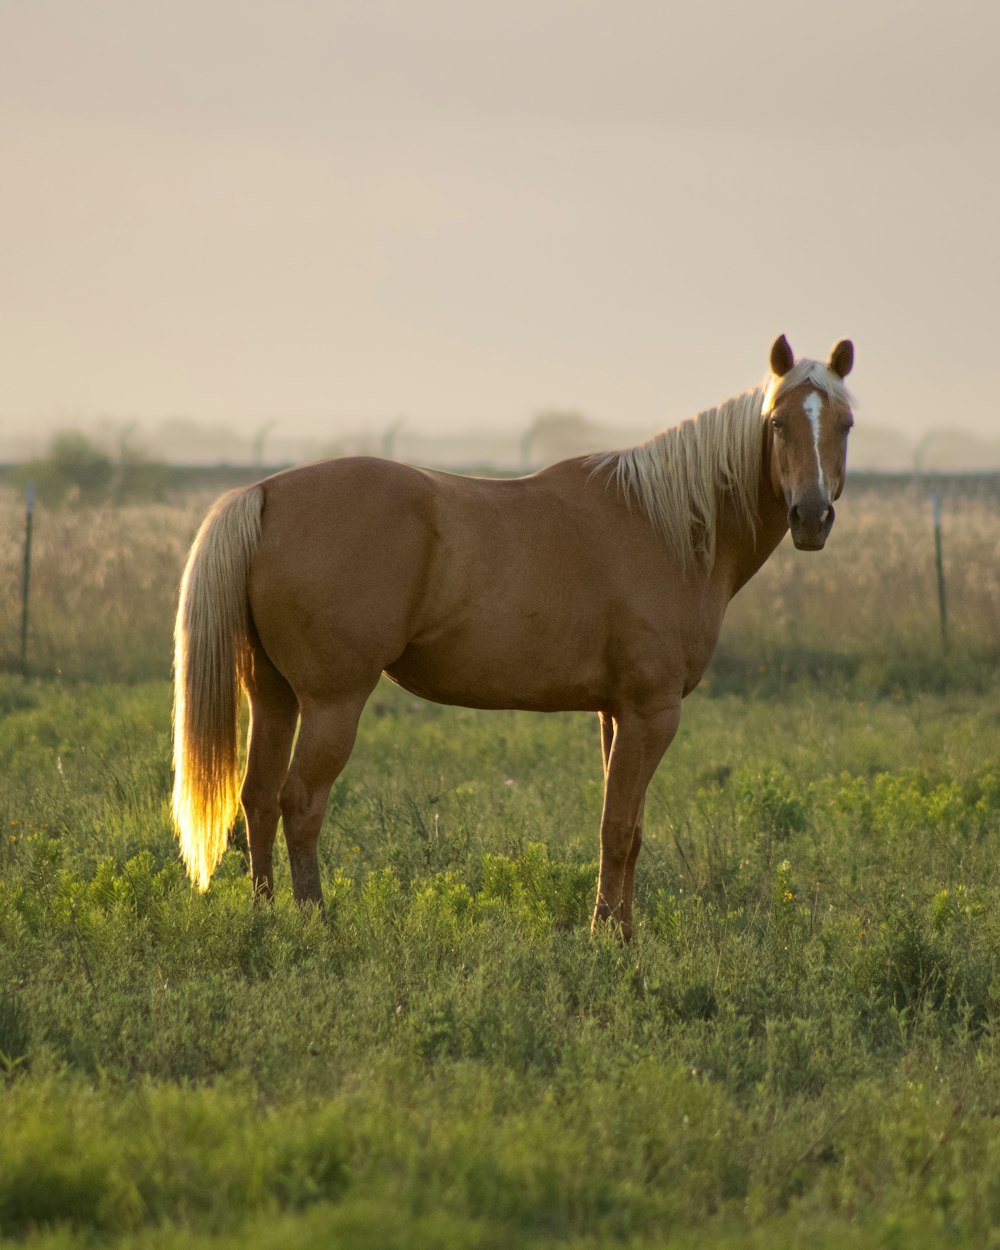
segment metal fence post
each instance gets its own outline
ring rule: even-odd
[[[33,480],[29,480],[27,487],[27,500],[25,524],[24,558],[23,569],[20,661],[22,671],[27,672],[27,658],[29,623],[29,604],[32,534],[35,497],[35,485]]]
[[[948,651],[948,635],[946,593],[943,565],[942,546],[942,520],[941,497],[938,489],[934,488],[931,493],[935,542],[935,559],[937,580],[939,619],[943,650]]]

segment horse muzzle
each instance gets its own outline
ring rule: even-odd
[[[788,509],[788,523],[794,545],[799,550],[815,551],[823,549],[835,519],[835,510],[827,497],[812,497],[793,502]]]

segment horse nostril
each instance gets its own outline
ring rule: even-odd
[[[832,525],[835,514],[834,509],[830,504],[823,505],[806,500],[804,504],[792,503],[789,507],[787,515],[789,527],[804,526],[823,528]]]

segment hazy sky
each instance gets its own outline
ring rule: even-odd
[[[800,354],[822,355],[842,336],[855,339],[858,419],[912,433],[954,423],[986,437],[1000,435],[1000,73],[1000,5],[994,0],[693,1],[483,0],[0,0],[0,430],[109,415],[151,423],[176,413],[248,430],[276,416],[283,430],[326,436],[399,418],[422,430],[521,427],[540,409],[577,407],[602,423],[655,430],[758,382],[780,331]]]

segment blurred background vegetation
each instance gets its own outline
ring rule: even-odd
[[[856,684],[882,694],[910,687],[935,690],[988,683],[1000,657],[1000,475],[915,476],[858,474],[850,477],[828,548],[819,555],[800,553],[784,544],[730,606],[718,653],[702,685],[710,692],[773,691],[800,679]],[[139,680],[169,676],[176,591],[187,549],[208,505],[220,491],[270,472],[265,466],[184,467],[154,462],[124,443],[117,458],[80,433],[58,434],[44,459],[8,470],[0,480],[0,525],[7,537],[0,549],[0,669],[19,668],[26,482],[35,481],[38,500],[34,517],[28,655],[28,671],[78,680]],[[931,491],[941,498],[948,639],[946,647],[940,629]]]
[[[114,458],[95,441],[82,432],[70,430],[54,435],[46,456],[8,470],[8,475],[15,484],[25,487],[28,481],[34,482],[39,501],[52,508],[70,504],[86,504],[160,501],[165,497],[171,475],[167,466],[146,456],[140,449],[129,446],[123,438],[118,459]]]

